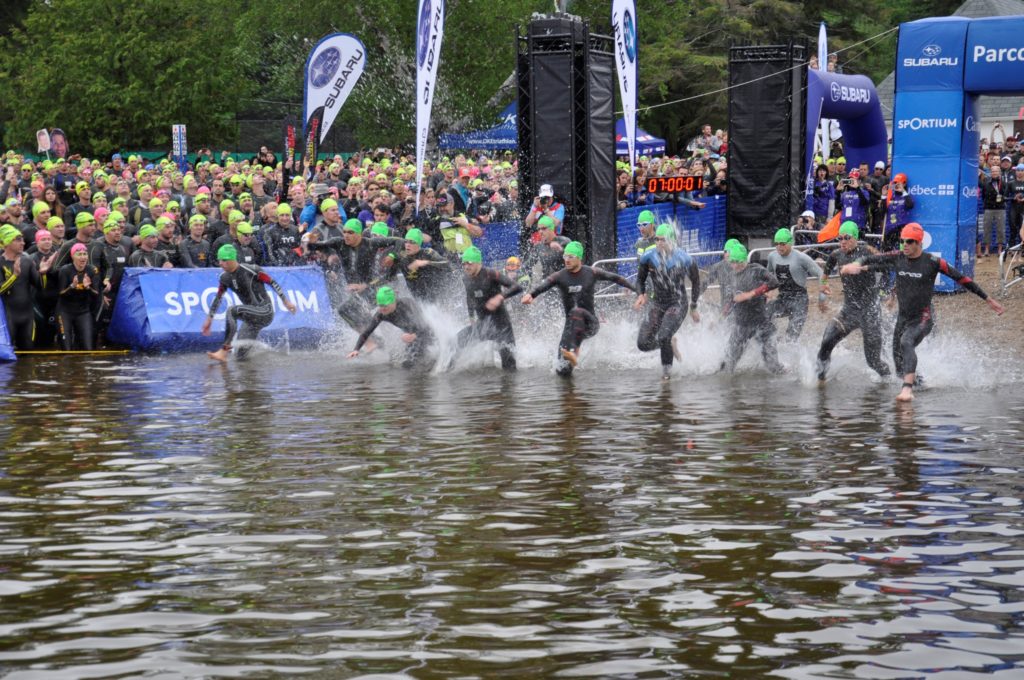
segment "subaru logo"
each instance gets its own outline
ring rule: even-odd
[[[840,100],[841,94],[841,88],[839,84],[834,81],[831,85],[830,91],[832,100],[836,102]]]
[[[314,88],[319,89],[325,86],[332,81],[340,66],[341,56],[339,49],[333,47],[324,50],[317,55],[310,64],[309,75],[310,83]]]
[[[623,17],[623,28],[625,47],[626,53],[631,63],[635,62],[637,53],[637,44],[635,24],[630,12],[626,10]]]
[[[418,44],[417,49],[418,64],[422,67],[426,59],[430,40],[431,26],[431,16],[432,4],[431,0],[423,0],[419,21],[419,33],[417,37]]]
[[[939,45],[933,44],[929,44],[922,49],[922,53],[924,56],[933,58],[938,56],[942,53],[942,49]]]

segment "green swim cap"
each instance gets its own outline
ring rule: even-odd
[[[666,223],[658,226],[656,230],[655,235],[657,237],[673,240],[675,239],[675,231],[672,226]]]
[[[81,212],[76,215],[75,222],[76,227],[86,226],[95,222],[95,219],[93,215],[87,212]]]
[[[254,233],[254,227],[249,223],[244,221],[239,223],[236,227],[236,233],[241,234],[250,235]]]
[[[350,218],[344,223],[343,230],[353,231],[357,233],[361,234],[363,230],[363,225],[361,221],[356,218]]]
[[[855,239],[859,238],[859,230],[856,224],[852,221],[845,221],[840,225],[839,234],[844,235],[848,235]]]
[[[236,223],[244,221],[245,217],[243,213],[237,210],[232,210],[228,216],[228,224]]]
[[[32,210],[33,218],[37,217],[44,210],[50,210],[50,206],[46,202],[41,200],[36,200],[32,206]]]
[[[173,220],[169,217],[162,215],[156,219],[156,226],[158,229],[162,229],[173,224]]]
[[[190,217],[189,222],[189,226],[199,223],[206,224],[207,220],[205,216],[201,214],[197,213]]]
[[[738,243],[729,250],[729,261],[738,263],[747,261],[748,253],[747,249],[742,243]]]
[[[108,233],[114,229],[120,228],[121,224],[117,219],[112,216],[107,218],[103,225],[103,232],[104,234]]]
[[[564,255],[574,256],[581,259],[583,258],[584,250],[583,245],[577,241],[572,241],[566,245],[564,249]]]
[[[537,226],[542,229],[555,229],[555,224],[554,220],[550,217],[545,215],[538,220]]]
[[[123,197],[117,196],[111,202],[111,207],[116,208],[127,203],[127,201]]]
[[[228,199],[223,199],[219,205],[219,209],[221,212],[228,211],[234,208],[234,203]]]
[[[334,208],[338,208],[338,204],[336,200],[329,198],[322,201],[320,205],[321,212],[325,212],[330,209]]]
[[[791,231],[787,228],[780,228],[775,234],[773,240],[774,244],[783,243],[793,243],[793,236]]]
[[[4,225],[0,230],[0,246],[5,247],[14,241],[17,237],[22,235],[20,231],[15,227],[11,225]]]
[[[396,296],[394,291],[391,287],[384,286],[379,289],[376,294],[376,301],[379,306],[386,306],[396,302]]]
[[[648,210],[643,210],[639,215],[637,219],[637,225],[646,224],[655,224],[656,219],[652,211]]]
[[[217,250],[217,259],[221,261],[227,261],[232,260],[237,261],[238,256],[236,247],[231,244],[224,244]]]
[[[422,245],[423,241],[423,236],[421,230],[414,228],[407,231],[405,237],[407,241],[412,241],[418,245]]]
[[[143,225],[138,232],[138,236],[142,239],[157,235],[157,229],[152,225]]]
[[[371,233],[376,236],[387,237],[390,232],[389,228],[386,223],[382,222],[375,222],[371,227]]]
[[[482,263],[482,253],[478,247],[474,246],[469,246],[462,254],[462,262],[478,263]]]
[[[51,216],[46,223],[46,230],[52,230],[56,226],[65,226],[62,218],[58,216]]]
[[[154,212],[158,207],[163,208],[165,203],[159,198],[154,198],[149,201],[148,207],[151,212]]]

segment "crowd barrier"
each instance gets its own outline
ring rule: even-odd
[[[8,362],[16,360],[14,350],[6,323],[6,315],[2,299],[0,301],[0,362]]]
[[[168,352],[215,348],[223,344],[225,303],[214,320],[210,336],[202,336],[201,329],[219,285],[220,269],[162,269],[130,268],[125,270],[107,337],[110,341],[136,350]],[[284,343],[299,349],[316,346],[333,325],[335,316],[329,299],[323,271],[315,267],[269,267],[264,270],[278,282],[297,309],[295,314],[288,313],[276,295],[268,288],[276,311],[273,323],[260,333],[259,339],[273,345]],[[237,299],[230,290],[225,296],[227,304],[237,304]]]

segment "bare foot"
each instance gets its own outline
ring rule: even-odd
[[[208,352],[207,354],[209,358],[225,363],[227,362],[229,356],[228,351],[222,348],[214,352]]]
[[[373,339],[369,339],[364,345],[361,351],[364,354],[368,354],[372,352],[378,348],[377,343]]]
[[[577,355],[572,351],[561,347],[560,351],[561,355],[571,366],[575,367],[578,363],[578,359]]]
[[[896,397],[896,401],[903,402],[909,402],[914,400],[914,396],[913,392],[911,388],[903,388],[900,393]]]
[[[682,357],[681,353],[678,348],[677,343],[677,338],[673,335],[671,342],[672,349],[674,357],[676,361],[682,361]]]

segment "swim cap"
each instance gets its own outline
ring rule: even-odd
[[[120,228],[120,223],[117,219],[113,217],[109,217],[103,224],[103,233],[106,234],[116,228]]]
[[[243,221],[245,218],[244,214],[240,211],[236,210],[232,210],[228,216],[228,220],[229,224],[237,223]]]
[[[656,230],[655,235],[657,237],[674,240],[675,236],[675,231],[672,226],[666,223],[658,226]]]
[[[33,218],[37,217],[44,210],[50,210],[49,205],[44,201],[39,200],[33,203],[32,210]]]
[[[516,256],[509,256],[506,261],[506,266],[514,266],[518,267],[521,263],[520,259]]]
[[[555,229],[555,222],[551,217],[547,216],[543,216],[537,221],[537,226],[542,229]]]
[[[175,209],[180,209],[180,204],[176,201],[172,200],[167,202],[166,207],[166,211],[171,211]]]
[[[238,256],[236,247],[231,244],[224,244],[217,250],[217,259],[221,261],[237,261]]]
[[[344,223],[343,230],[352,231],[356,233],[361,234],[363,229],[363,224],[356,218],[351,218]]]
[[[462,254],[462,262],[477,263],[482,263],[482,252],[475,246],[469,246]]]
[[[138,236],[142,239],[157,235],[157,229],[152,225],[144,225],[139,229]]]
[[[165,203],[159,198],[154,198],[149,201],[148,207],[151,213],[155,212],[157,208],[163,208]]]
[[[396,302],[396,296],[394,291],[391,287],[384,286],[379,289],[376,294],[376,301],[379,306],[386,306]]]
[[[42,229],[37,231],[34,238],[37,245],[41,240],[48,237],[52,238],[51,232],[45,229]]]
[[[161,230],[166,227],[174,224],[172,218],[166,215],[162,215],[157,218],[156,223],[157,230]]]
[[[845,221],[840,225],[839,232],[840,235],[848,235],[856,239],[859,237],[859,230],[856,224],[852,221]]]
[[[654,215],[652,211],[648,210],[643,210],[639,215],[637,219],[637,225],[645,225],[654,224],[656,220]]]
[[[376,236],[380,236],[385,237],[389,235],[390,231],[386,223],[382,222],[375,222],[371,227],[371,233]]]
[[[722,250],[728,251],[732,249],[736,245],[742,245],[738,240],[734,238],[729,238],[725,243]]]
[[[418,245],[422,245],[423,241],[423,236],[421,230],[414,228],[407,231],[405,237],[407,241],[412,241]]]
[[[191,216],[189,220],[189,225],[191,226],[198,223],[206,224],[207,220],[205,216],[197,213]]]
[[[277,215],[292,215],[292,209],[290,205],[286,203],[282,203],[278,205],[276,211]]]
[[[912,222],[904,226],[900,234],[900,239],[911,239],[919,242],[923,242],[924,236],[924,231],[920,224]]]
[[[122,205],[126,204],[127,200],[122,197],[118,196],[111,201],[111,207],[116,208]]]
[[[254,227],[249,223],[244,221],[239,223],[236,227],[236,232],[239,234],[250,235],[254,233]]]
[[[564,247],[564,255],[569,256],[573,256],[582,259],[584,252],[583,245],[577,241],[572,241]]]
[[[194,198],[194,204],[198,205],[201,202],[208,202],[210,199],[210,195],[206,193],[198,193]],[[200,188],[206,188],[205,186]]]
[[[75,222],[76,227],[80,227],[95,223],[95,219],[93,215],[87,212],[81,212],[76,215]]]
[[[747,247],[740,243],[736,243],[729,252],[729,261],[738,263],[742,262],[746,262],[748,255]]]
[[[787,228],[780,228],[775,234],[773,240],[774,244],[785,243],[793,243],[793,236],[791,231]]]
[[[51,229],[57,226],[65,226],[62,218],[58,216],[51,216],[46,223],[46,229]]]
[[[220,212],[229,211],[234,208],[234,204],[230,199],[225,199],[220,202],[219,207]]]
[[[11,243],[19,236],[21,236],[21,232],[15,227],[11,225],[4,225],[0,230],[0,246],[6,247]]]
[[[324,212],[332,208],[336,209],[338,208],[338,204],[336,200],[329,198],[322,201],[320,205],[321,211]]]
[[[75,243],[70,250],[70,254],[73,255],[77,254],[79,252],[87,252],[87,248],[85,244],[81,243]]]

